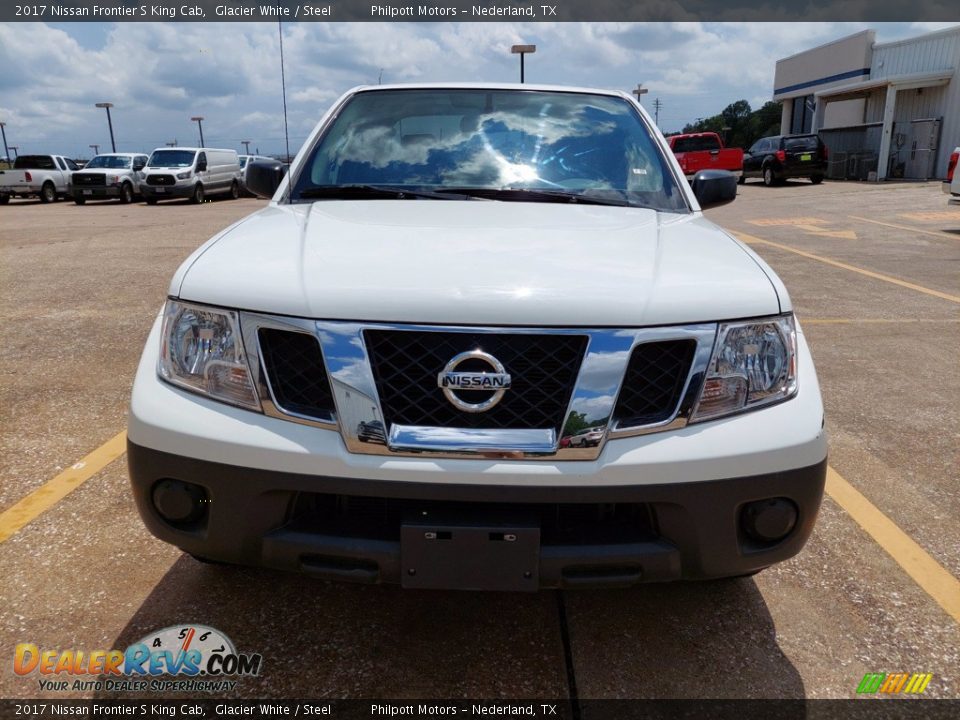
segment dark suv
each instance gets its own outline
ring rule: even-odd
[[[749,178],[762,178],[765,185],[770,186],[789,178],[799,178],[808,177],[814,185],[822,181],[827,169],[828,150],[816,134],[804,135],[774,136],[760,139],[744,154],[742,182]]]

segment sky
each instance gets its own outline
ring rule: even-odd
[[[537,53],[526,57],[526,82],[633,90],[639,82],[649,90],[642,102],[651,113],[655,97],[661,99],[660,126],[665,132],[681,129],[689,121],[719,113],[729,103],[745,98],[755,109],[771,98],[775,60],[869,27],[876,29],[878,43],[916,36],[950,23],[375,23],[286,23],[282,26],[291,153],[297,151],[327,107],[346,90],[360,84],[423,82],[516,82],[519,78],[519,58],[508,51],[512,44],[537,44]],[[48,152],[83,158],[92,156],[91,143],[109,152],[110,139],[105,110],[93,107],[95,102],[111,102],[117,151],[148,151],[176,140],[180,145],[200,144],[195,116],[202,115],[205,145],[243,150],[242,139],[263,154],[283,154],[285,146],[278,27],[276,23],[0,23],[0,121],[5,122],[8,145],[18,146],[20,154]]]

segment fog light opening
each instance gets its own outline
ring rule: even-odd
[[[155,484],[152,493],[152,502],[159,516],[172,525],[181,526],[187,525],[197,522],[205,515],[209,501],[206,490],[202,486],[173,479],[164,479]]]
[[[780,541],[790,534],[796,525],[798,514],[797,505],[787,498],[769,498],[759,501],[752,502],[745,505],[741,513],[741,525],[744,532],[752,539],[759,542],[768,544]]]

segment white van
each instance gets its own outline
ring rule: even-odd
[[[139,188],[147,204],[154,205],[160,199],[189,197],[192,203],[201,203],[209,195],[224,194],[234,199],[239,197],[241,185],[241,171],[237,152],[229,149],[174,147],[154,149],[144,170],[145,177]]]

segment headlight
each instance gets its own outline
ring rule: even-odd
[[[791,397],[797,392],[796,333],[793,314],[743,322],[721,324],[700,397],[690,418],[690,422],[707,420],[771,404]]]
[[[159,375],[169,382],[221,401],[256,410],[261,410],[244,352],[237,313],[233,311],[208,308],[169,300],[165,307],[161,339],[161,348],[158,370]]]
[[[188,171],[186,172],[178,173],[175,178],[182,180],[188,179],[191,177],[191,173],[192,172]]]

